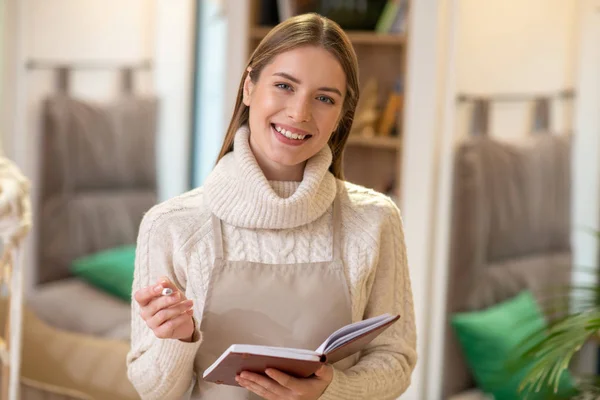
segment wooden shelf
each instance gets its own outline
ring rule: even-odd
[[[371,31],[346,31],[352,43],[356,45],[361,44],[376,45],[399,46],[403,46],[406,41],[405,35],[391,34],[381,34]],[[251,28],[250,33],[251,39],[261,40],[273,27],[261,26],[252,28]]]
[[[347,142],[347,146],[352,146],[374,148],[390,150],[398,151],[401,147],[401,139],[397,137],[387,137],[379,136],[369,137],[365,137],[357,135],[350,135]]]

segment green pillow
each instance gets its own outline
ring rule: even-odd
[[[524,399],[527,393],[527,399],[569,398],[574,392],[571,375],[565,370],[561,376],[558,391],[555,395],[551,387],[546,386],[538,392],[533,391],[519,394],[518,388],[531,366],[525,366],[519,370],[511,369],[510,365],[518,354],[522,342],[547,326],[545,319],[530,291],[525,291],[511,299],[481,311],[460,313],[452,315],[451,323],[462,346],[464,354],[479,387],[483,391],[494,396],[494,400],[505,400]]]
[[[87,256],[82,257],[73,261],[71,269],[72,273],[94,286],[126,301],[130,301],[132,289],[134,272],[135,252],[135,245],[129,245],[106,250]]]

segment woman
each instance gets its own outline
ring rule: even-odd
[[[416,342],[412,298],[402,227],[398,209],[385,195],[342,181],[342,153],[349,134],[358,97],[357,59],[349,40],[337,24],[314,13],[289,19],[275,27],[257,47],[241,80],[236,106],[217,164],[203,186],[149,210],[140,227],[134,285],[132,347],[128,357],[129,378],[144,399],[180,399],[193,384],[192,399],[241,399],[261,397],[268,399],[394,399],[407,389],[416,360]],[[402,315],[400,320],[371,343],[360,355],[320,369],[313,378],[297,379],[270,369],[265,376],[244,372],[237,379],[241,387],[221,386],[202,381],[202,373],[231,343],[256,344],[314,349],[340,326],[388,312]],[[171,289],[174,293],[165,297],[163,289]]]

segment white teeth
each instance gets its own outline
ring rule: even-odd
[[[307,136],[305,135],[300,135],[286,130],[278,126],[275,126],[276,131],[281,133],[283,135],[290,139],[302,140]]]

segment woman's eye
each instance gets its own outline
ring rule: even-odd
[[[291,86],[287,84],[283,83],[278,83],[280,84],[276,84],[275,86],[281,89],[287,90],[291,90]]]
[[[325,103],[334,104],[334,102],[330,97],[324,96],[320,96],[316,98],[319,100]]]

